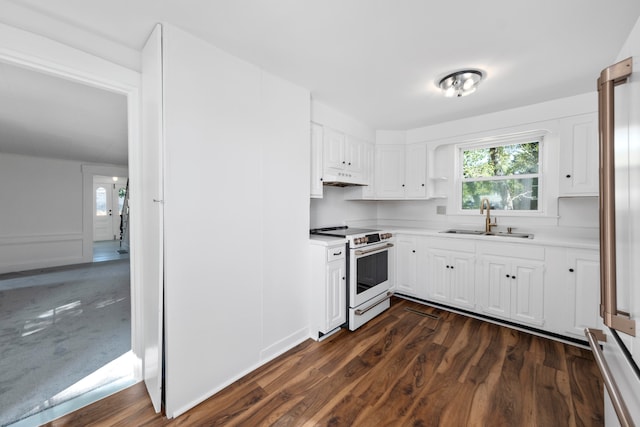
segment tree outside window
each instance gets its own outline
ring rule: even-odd
[[[500,145],[478,148],[461,149],[462,165],[461,209],[466,210],[472,210],[479,209],[481,199],[486,198],[490,201],[491,209],[515,211],[537,211],[539,195],[539,175],[540,141],[535,140],[526,142],[506,145]]]

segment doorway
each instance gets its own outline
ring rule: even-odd
[[[46,38],[7,27],[1,28],[5,37],[0,38],[0,61],[58,77],[64,80],[78,83],[121,95],[125,98],[127,109],[127,127],[129,170],[124,176],[131,176],[133,190],[139,197],[141,184],[139,118],[140,74],[105,61],[97,61],[88,54],[54,42]],[[136,285],[141,282],[142,272],[139,266],[140,258],[135,256],[136,242],[142,240],[137,236],[144,229],[140,224],[141,211],[137,211],[132,220],[131,246],[132,250],[130,268],[126,275],[130,280],[129,298],[127,302],[131,315],[131,323],[129,343],[132,351],[128,362],[132,369],[136,382],[141,379],[142,365],[141,352],[142,344],[139,304],[142,300],[143,290]],[[83,169],[82,191],[83,214],[78,214],[82,219],[82,259],[91,262],[93,235],[93,222],[90,217],[92,209],[86,209],[86,204],[93,204],[93,197],[85,197],[93,191],[92,183],[93,175],[85,172],[92,168],[101,170],[101,166],[93,165]],[[73,302],[69,304],[63,304],[44,311],[36,316],[40,322],[55,324],[55,320],[74,315],[82,308]],[[114,306],[109,298],[104,298],[97,304],[101,307]],[[87,405],[86,401],[80,405]],[[68,407],[68,411],[74,410]]]

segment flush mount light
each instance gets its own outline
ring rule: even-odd
[[[467,69],[452,73],[443,78],[439,81],[438,86],[443,90],[445,97],[461,97],[473,93],[476,89],[483,76],[482,71],[471,69]]]

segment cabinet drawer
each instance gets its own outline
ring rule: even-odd
[[[327,262],[331,262],[337,260],[344,259],[345,257],[346,247],[344,246],[340,246],[336,247],[332,247],[327,249]]]

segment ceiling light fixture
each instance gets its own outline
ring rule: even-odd
[[[483,77],[483,73],[481,71],[472,69],[466,69],[452,73],[441,79],[438,84],[446,97],[460,97],[468,95],[476,91],[477,86]]]

